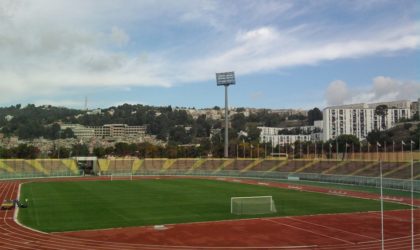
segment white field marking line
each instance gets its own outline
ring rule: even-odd
[[[111,242],[107,242],[105,243],[110,243],[113,244]],[[250,247],[253,248],[257,248],[255,247]],[[207,222],[203,222],[201,223],[205,223]],[[177,247],[181,247],[183,246],[179,246]],[[277,248],[279,247],[275,247],[273,248]],[[139,244],[136,245],[139,246]],[[101,242],[103,241],[98,241]],[[199,247],[202,248],[204,247]],[[241,248],[243,247],[238,247]],[[65,238],[64,236],[63,238]],[[96,242],[98,242],[97,240]],[[175,245],[174,247],[176,247]],[[197,248],[196,246],[195,248]],[[288,248],[287,246],[286,248]]]
[[[356,243],[339,238],[327,235],[315,232],[316,231],[301,228],[299,227],[294,226],[283,223],[281,223],[271,219],[261,219],[263,220],[270,221],[276,224],[277,224],[285,226],[290,227],[303,231],[311,233],[317,235],[329,238],[340,241],[350,244],[354,245]]]
[[[52,248],[53,249],[62,249],[63,247],[63,243],[65,244],[66,248],[81,249],[79,248],[86,247],[85,244],[89,244],[78,238],[64,237],[60,240],[60,236],[55,237],[51,237],[52,235],[48,234],[50,237],[42,239],[38,238],[32,237],[33,234],[29,232],[25,232],[17,228],[14,228],[10,226],[6,221],[5,223],[6,225],[10,227],[10,229],[15,229],[16,231],[24,233],[25,237],[29,238],[34,239],[35,242],[42,244],[43,249],[44,248],[51,248],[46,246],[58,246],[58,248]],[[94,248],[99,249],[110,249],[108,246],[97,246]],[[99,241],[100,243],[108,245],[113,245],[113,242]],[[9,230],[6,231],[16,234],[18,233],[14,232],[13,232]],[[22,239],[21,240],[24,238],[20,238],[15,236],[15,237],[12,238]],[[115,249],[114,245],[111,249]],[[35,234],[34,236],[40,236]],[[12,194],[14,189],[13,187],[12,192]]]
[[[279,247],[274,247],[277,248]],[[255,248],[254,246],[253,248]]]
[[[37,230],[26,226],[19,222],[18,218],[19,209],[20,209],[18,205],[17,208],[15,210],[13,219],[15,223],[22,227],[35,232],[43,234],[48,234],[48,233]],[[25,183],[19,183],[17,198],[17,200],[20,200],[20,196],[21,186]]]
[[[390,246],[392,247],[387,246],[386,249],[389,250],[403,250],[411,248],[408,246],[403,247],[399,246]],[[420,249],[416,247],[419,246],[420,246],[420,244],[416,243],[418,244],[413,245],[417,248],[414,249]],[[410,243],[409,245],[411,245]]]
[[[11,226],[4,218],[4,223],[8,228],[4,227],[4,230],[10,233],[8,236],[7,240],[11,241],[11,238],[17,239],[17,242],[20,242],[25,241],[27,245],[28,244],[32,242],[36,242],[37,244],[41,244],[43,249],[62,249],[63,247],[61,243],[57,242],[56,244],[52,243],[48,243],[48,242],[53,239],[49,238],[39,238],[39,233],[38,235],[30,232],[32,231],[26,232],[18,228]],[[17,182],[16,182],[12,184],[14,185],[9,185],[9,190],[12,186],[11,192],[12,190],[12,195],[15,189],[15,186]],[[33,247],[19,245],[20,248],[26,248],[33,249]],[[72,247],[68,244],[67,248],[80,249],[80,245],[79,247]],[[17,244],[13,244],[14,247]],[[33,237],[36,236],[38,237]]]
[[[258,182],[259,185],[262,185],[269,186],[269,183],[263,182]]]
[[[392,219],[396,221],[403,222],[409,222],[412,220],[406,219],[405,219],[398,217],[384,214],[384,218],[388,219]],[[374,216],[379,215],[380,217],[380,212],[378,211],[371,211],[373,212],[369,215],[376,215]]]
[[[301,189],[303,188],[299,186],[289,185],[288,184],[287,189],[303,190]],[[275,187],[280,188],[282,187],[275,186]]]
[[[361,197],[356,195],[352,195],[347,193],[346,195],[339,195],[327,192],[318,191],[312,190],[308,190],[305,188],[301,186],[295,186],[299,188],[299,190],[307,192],[318,193],[329,195],[339,196],[343,196],[361,199],[372,200],[380,200],[380,199],[379,195],[377,198],[369,197]],[[286,188],[287,187],[277,186],[275,184],[277,183],[273,183],[274,185],[270,185],[277,188],[288,189],[296,189],[291,185],[290,185]],[[401,202],[397,201],[389,200],[386,202],[396,203],[406,205],[410,205],[407,200],[406,203],[403,201]],[[255,186],[255,181],[252,179],[245,179],[245,182],[243,183],[250,184],[254,184]],[[232,181],[231,179],[227,179],[227,181]],[[359,192],[362,194],[362,193],[365,194],[363,192]],[[307,186],[310,187],[314,187],[312,186]]]
[[[6,182],[2,191],[1,196],[3,196],[3,198],[6,198],[10,190],[11,192],[11,196],[13,193],[14,182]],[[0,237],[4,240],[12,243],[7,244],[14,247],[15,245],[15,243],[17,243],[10,238],[15,238],[21,241],[23,240],[27,241],[26,240],[18,237],[9,235],[5,235],[4,233],[0,234],[6,236],[6,238],[2,237]],[[7,218],[7,214],[8,210],[6,210],[3,219],[3,223],[4,225],[8,225],[6,218]],[[5,227],[2,227],[3,230],[7,232],[13,233]],[[22,246],[20,247],[24,248],[31,249],[30,247]],[[4,197],[3,195],[4,192]]]
[[[367,238],[374,239],[376,240],[376,238],[374,237],[364,235],[357,233],[352,232],[340,229],[334,227],[326,226],[315,223],[313,223],[301,220],[291,217],[290,217],[286,219],[288,219],[304,223],[316,226],[325,228],[334,230],[339,231],[346,233],[355,235]]]
[[[113,245],[114,245],[112,248],[115,248],[115,244],[119,246],[123,245],[127,247],[145,247],[161,249],[162,247],[169,248],[180,248],[199,249],[197,248],[204,249],[226,249],[227,247],[207,247],[187,246],[169,246],[157,245],[135,244],[131,244],[123,243],[123,244],[111,242],[104,241],[88,240],[83,240],[83,239],[79,242],[70,242],[70,244],[72,243],[79,244],[79,247],[71,247],[70,245],[66,245],[67,248],[73,248],[80,249],[80,245],[84,244],[88,244],[88,242],[99,242],[104,244]],[[59,237],[55,238],[46,239],[46,241],[41,241],[40,243],[43,243],[43,248],[49,248],[44,245],[47,245],[49,241],[56,242],[56,244],[62,244],[63,242],[62,241],[74,240],[75,239],[80,240],[79,238],[69,237],[62,236],[64,237],[57,236]],[[246,248],[253,249],[258,249],[262,247],[260,247],[229,247],[227,248],[236,249],[242,249]],[[110,249],[105,246],[101,247],[96,245],[96,249]],[[280,247],[276,246],[270,246],[268,247],[263,247],[264,248],[270,248],[277,249]],[[288,249],[297,248],[295,247],[291,248],[287,246],[282,249]],[[298,246],[298,248],[307,247],[314,247],[312,246]],[[32,237],[26,234],[26,237],[30,238],[34,238]],[[56,238],[64,238],[61,240]],[[39,243],[39,239],[37,239]],[[63,247],[62,245],[59,246]],[[13,193],[13,188],[12,191]],[[53,244],[48,244],[51,245]]]

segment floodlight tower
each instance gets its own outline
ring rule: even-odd
[[[224,153],[224,157],[227,158],[229,157],[228,152],[228,146],[229,148],[228,139],[228,129],[229,125],[228,110],[228,87],[229,85],[233,85],[237,82],[235,82],[235,77],[234,72],[225,72],[223,73],[216,73],[216,76],[217,86],[224,86],[225,88],[225,140]]]

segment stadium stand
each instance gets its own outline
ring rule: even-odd
[[[325,161],[320,160],[309,166],[301,171],[301,172],[306,173],[322,173],[327,170],[337,165],[335,161]]]
[[[197,159],[185,158],[179,158],[173,163],[170,169],[176,171],[176,170],[185,171],[189,170],[197,161]]]
[[[274,167],[278,165],[278,161],[276,160],[259,160],[254,164],[256,165],[252,167],[252,171],[268,171]],[[248,170],[250,170],[249,168]]]

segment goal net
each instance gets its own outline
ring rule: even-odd
[[[110,176],[111,181],[120,180],[132,180],[133,178],[133,177],[132,173],[112,173]]]
[[[248,214],[264,214],[273,213],[277,212],[274,201],[271,196],[256,196],[252,197],[231,197],[231,213],[239,215]]]

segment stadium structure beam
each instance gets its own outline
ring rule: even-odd
[[[222,73],[216,73],[216,78],[217,86],[224,86],[225,88],[225,128],[224,153],[224,157],[227,158],[229,157],[228,150],[229,145],[228,140],[229,116],[228,118],[228,87],[229,85],[233,85],[236,83],[235,80],[235,76],[234,72],[224,72]]]

